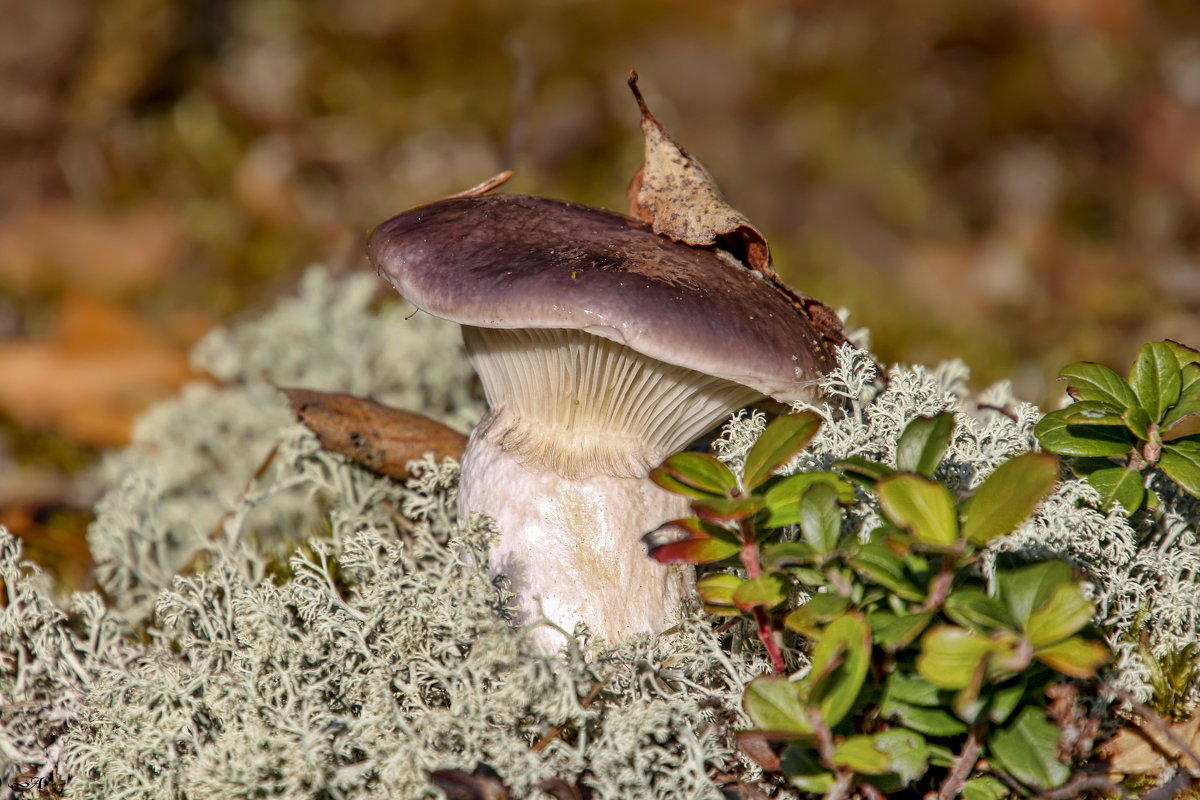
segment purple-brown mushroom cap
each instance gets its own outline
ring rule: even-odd
[[[825,346],[812,323],[761,275],[707,249],[680,244],[653,233],[643,222],[596,208],[530,196],[501,193],[448,199],[415,208],[384,222],[372,233],[366,249],[373,264],[405,298],[424,311],[464,325],[491,328],[575,328],[623,344],[649,357],[748,386],[783,401],[812,397],[812,382],[831,366]]]

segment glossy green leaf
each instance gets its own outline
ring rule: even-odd
[[[807,793],[819,795],[825,794],[833,788],[835,781],[834,774],[822,766],[816,756],[815,748],[799,744],[790,744],[781,755],[781,771],[792,785]]]
[[[854,487],[840,476],[831,472],[804,472],[785,477],[770,485],[764,494],[768,515],[763,527],[774,528],[797,524],[800,518],[800,499],[809,488],[818,484],[828,485],[834,490],[838,504],[848,505],[854,501]]]
[[[996,724],[1004,724],[1025,698],[1028,687],[1027,680],[1017,679],[993,689],[988,715],[988,719]]]
[[[915,602],[925,600],[925,593],[908,575],[902,558],[883,544],[873,541],[861,545],[857,551],[847,562],[851,568],[864,577],[890,590],[903,599]]]
[[[1190,364],[1200,362],[1200,352],[1192,347],[1176,341],[1168,339],[1162,342],[1174,355],[1181,370]]]
[[[1078,583],[1071,582],[1061,584],[1055,587],[1046,601],[1031,613],[1025,625],[1026,636],[1035,649],[1051,646],[1082,630],[1091,620],[1094,614],[1094,606],[1084,594]]]
[[[1074,585],[1073,568],[1065,561],[1052,559],[1010,569],[997,569],[995,579],[997,596],[1006,607],[1014,622],[1024,630],[1033,612],[1047,603],[1057,588],[1063,585]]]
[[[913,731],[900,728],[893,728],[873,735],[875,748],[887,754],[891,761],[890,769],[900,780],[902,787],[922,777],[928,768],[928,746],[923,736]]]
[[[1121,507],[1127,515],[1139,509],[1145,500],[1146,492],[1142,473],[1127,467],[1111,467],[1097,470],[1087,475],[1086,480],[1100,495],[1100,510],[1107,511],[1115,504]]]
[[[881,507],[888,519],[898,527],[908,531],[921,543],[938,547],[951,547],[958,539],[958,521],[953,497],[947,487],[942,484],[914,474],[901,473],[882,480],[876,485]]]
[[[732,598],[734,605],[743,610],[748,611],[758,607],[770,609],[784,602],[787,598],[791,587],[790,583],[782,573],[771,572],[743,582],[733,593]]]
[[[1165,444],[1158,466],[1183,489],[1194,497],[1200,497],[1200,442],[1193,440],[1181,440]]]
[[[1050,492],[1058,481],[1058,460],[1054,456],[1043,453],[1023,453],[1003,463],[977,488],[962,528],[962,536],[981,546],[995,538],[1010,533],[1025,520]]]
[[[991,734],[988,740],[988,750],[992,760],[1002,769],[1025,785],[1037,790],[1047,790],[1062,785],[1071,775],[1071,768],[1057,759],[1057,752],[1060,732],[1057,726],[1047,720],[1042,709],[1031,705],[1022,709],[1011,724]]]
[[[849,598],[826,592],[813,594],[807,602],[790,612],[784,619],[785,626],[810,638],[817,638],[826,625],[845,614],[850,604]]]
[[[993,776],[982,776],[972,779],[964,784],[961,791],[962,800],[1005,800],[1012,797],[1012,793],[1003,782]]]
[[[1132,390],[1123,378],[1110,368],[1104,365],[1087,362],[1076,362],[1065,367],[1059,372],[1059,377],[1066,380],[1068,393],[1076,400],[1106,402],[1121,408],[1136,404],[1137,399]]]
[[[807,713],[807,686],[799,681],[789,681],[785,676],[762,675],[753,679],[746,687],[743,694],[743,705],[746,712],[757,728],[767,731],[803,735],[811,734],[813,729]]]
[[[1127,455],[1134,443],[1132,435],[1124,428],[1070,425],[1066,422],[1067,409],[1046,414],[1035,426],[1034,432],[1044,450],[1062,455],[1081,457],[1100,457]]]
[[[909,671],[897,670],[889,674],[884,686],[883,702],[898,701],[917,706],[930,707],[939,707],[944,705],[943,697],[941,689],[918,674]]]
[[[1039,648],[1034,655],[1037,660],[1070,677],[1081,679],[1095,677],[1097,668],[1108,662],[1110,655],[1107,647],[1101,642],[1074,636],[1049,647]]]
[[[965,732],[969,727],[949,712],[938,708],[923,707],[896,700],[882,702],[879,713],[886,718],[896,720],[906,727],[928,736],[945,737],[957,735]]]
[[[943,609],[948,617],[956,623],[979,633],[986,633],[999,629],[1015,629],[1015,624],[1004,604],[978,587],[967,586],[953,590],[943,605]]]
[[[952,436],[955,424],[953,413],[943,412],[937,415],[916,418],[907,425],[897,444],[896,458],[898,470],[915,472],[930,478],[943,458]]]
[[[716,605],[733,606],[733,594],[744,581],[738,576],[730,573],[717,573],[707,575],[697,580],[696,589],[704,604]]]
[[[833,463],[833,468],[843,471],[850,477],[868,485],[872,485],[896,472],[891,467],[872,460],[857,456],[852,456]]]
[[[806,490],[799,504],[799,524],[802,537],[818,554],[825,555],[835,550],[841,533],[842,513],[838,500],[836,490],[827,483],[817,483]]]
[[[1149,437],[1149,433],[1152,422],[1146,410],[1139,406],[1133,406],[1125,409],[1121,415],[1121,419],[1127,429],[1131,431],[1139,440],[1146,441]]]
[[[746,456],[743,471],[743,480],[747,490],[751,490],[769,478],[773,471],[783,466],[804,449],[819,430],[822,420],[815,412],[806,411],[798,413],[779,416],[768,424]]]
[[[696,498],[692,502],[692,510],[700,517],[706,520],[719,523],[736,521],[750,517],[759,512],[765,506],[765,499],[759,496],[737,498],[713,497]]]
[[[1129,382],[1138,398],[1140,404],[1147,412],[1152,422],[1160,422],[1168,409],[1179,401],[1182,386],[1179,363],[1171,347],[1164,342],[1153,342],[1142,346],[1130,371]]]
[[[1123,409],[1117,407],[1110,404],[1097,401],[1079,401],[1062,410],[1064,417],[1069,425],[1078,426],[1124,426]]]
[[[932,610],[899,614],[883,611],[869,613],[868,617],[874,641],[889,652],[894,652],[905,647],[917,638],[931,622],[934,614]]]
[[[706,453],[683,452],[674,454],[666,459],[660,467],[683,484],[710,495],[725,497],[739,490],[737,478],[727,466],[713,456]]]
[[[763,546],[761,550],[761,558],[764,569],[775,570],[797,565],[808,565],[813,563],[815,555],[813,548],[807,542],[789,541],[788,542],[770,543]]]
[[[1002,649],[1000,645],[988,638],[961,627],[946,625],[940,625],[929,629],[922,638],[916,664],[919,673],[933,684],[944,689],[962,689],[970,685],[981,662],[986,658]]]
[[[878,747],[873,736],[867,735],[851,735],[835,745],[832,759],[834,764],[849,768],[858,774],[871,775],[880,775],[891,771],[892,759],[888,753]]]
[[[1182,368],[1181,375],[1181,388],[1180,399],[1168,412],[1162,421],[1162,425],[1164,429],[1170,426],[1183,417],[1191,414],[1200,413],[1200,364],[1190,363]]]
[[[812,650],[810,671],[803,680],[810,685],[809,701],[819,707],[825,722],[831,728],[837,725],[852,708],[864,683],[870,665],[871,633],[865,619],[859,614],[849,613],[832,622],[822,633]]]

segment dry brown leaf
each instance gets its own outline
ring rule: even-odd
[[[6,377],[0,384],[0,407],[24,425],[58,431],[80,443],[99,447],[118,446],[127,442],[132,420],[151,403],[174,392],[193,375],[187,363],[185,342],[173,342],[120,306],[91,297],[72,295],[63,303],[55,336],[44,341],[12,340],[0,342],[0,369]]]
[[[632,72],[628,81],[639,107],[645,144],[644,163],[629,186],[630,214],[650,224],[655,233],[689,245],[702,247],[717,246],[732,253],[754,270],[771,272],[769,247],[766,239],[742,213],[732,208],[724,198],[711,175],[700,162],[684,151],[653,116],[637,86],[637,73]]]
[[[1187,756],[1161,732],[1148,725],[1144,728],[1128,727],[1123,728],[1102,746],[1102,751],[1107,754],[1112,772],[1123,775],[1140,773],[1159,774],[1164,770],[1169,758],[1172,763],[1178,761],[1186,768],[1193,770],[1200,769],[1200,764],[1193,764]],[[1173,733],[1192,747],[1193,751],[1200,750],[1200,713],[1187,720],[1170,726]]]
[[[312,390],[283,388],[298,420],[315,433],[324,449],[337,453],[379,473],[402,480],[409,477],[407,464],[431,451],[438,460],[446,457],[461,458],[466,442],[466,436],[422,415],[389,407],[373,401],[345,394],[328,393]]]
[[[450,195],[442,199],[451,199],[481,196],[501,186],[515,175],[514,170],[505,170],[470,188],[454,194]]]
[[[67,206],[41,206],[15,214],[0,226],[0,280],[19,290],[50,287],[86,287],[92,293],[121,294],[155,286],[163,280],[169,266],[177,260],[183,248],[182,231],[174,213],[158,207],[146,207],[121,214],[105,214]]]

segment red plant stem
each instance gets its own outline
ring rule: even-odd
[[[757,632],[772,662],[773,671],[778,674],[786,671],[786,665],[783,659],[776,631],[772,625],[765,608],[758,606],[753,609]],[[739,524],[743,542],[739,557],[746,569],[748,577],[752,579],[760,577],[762,573],[760,551],[757,542],[756,531],[750,519],[742,519]]]
[[[758,635],[771,659],[774,673],[785,673],[786,667],[775,634],[764,608],[760,606],[753,609]]]

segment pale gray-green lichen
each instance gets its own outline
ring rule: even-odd
[[[197,361],[227,385],[196,385],[142,419],[132,445],[105,465],[110,487],[90,536],[113,608],[87,593],[60,610],[43,575],[20,562],[18,543],[0,531],[0,578],[7,598],[0,610],[0,769],[7,784],[20,770],[69,776],[68,798],[210,798],[214,797],[437,798],[428,771],[489,764],[520,797],[545,798],[535,785],[551,775],[584,782],[601,798],[718,798],[711,775],[734,767],[755,774],[734,752],[729,730],[748,724],[738,703],[743,685],[767,666],[756,641],[740,628],[718,636],[709,617],[688,608],[673,638],[640,638],[611,649],[584,639],[562,659],[529,655],[504,610],[504,583],[488,577],[486,520],[455,520],[456,463],[421,461],[406,487],[321,450],[313,434],[294,424],[273,384],[354,392],[467,426],[481,410],[453,328],[397,305],[377,305],[373,276],[333,279],[315,269],[298,294],[261,319],[213,335],[196,350]],[[1101,614],[1121,649],[1116,676],[1133,691],[1145,693],[1145,671],[1120,635],[1139,618],[1156,648],[1196,638],[1196,508],[1164,486],[1163,525],[1132,529],[1124,519],[1079,507],[1087,486],[1071,479],[1001,547],[1069,558],[1089,574]],[[874,381],[874,364],[866,352],[844,349],[838,367],[823,383],[830,399],[817,408],[827,424],[792,469],[822,468],[851,453],[894,462],[896,437],[910,418],[950,408],[960,422],[940,478],[970,489],[1008,456],[1030,448],[1037,408],[1014,402],[1003,385],[972,398],[962,364],[892,369],[886,389]],[[762,429],[762,416],[743,413],[732,420],[714,449],[736,464]],[[864,535],[879,516],[865,495],[850,512],[846,526]]]

